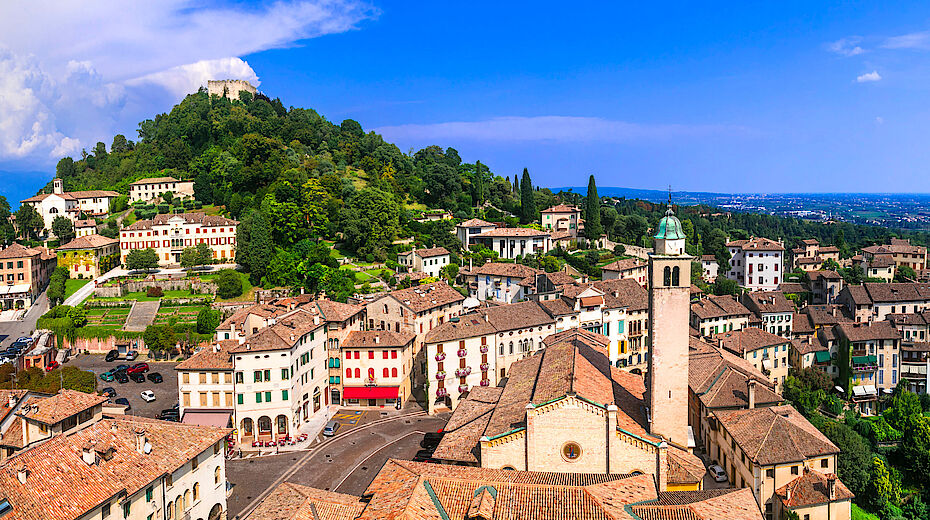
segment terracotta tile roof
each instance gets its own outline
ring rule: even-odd
[[[283,482],[275,488],[273,492],[265,498],[248,517],[253,520],[340,520],[357,518],[364,511],[365,504],[359,497],[313,488],[289,482]]]
[[[328,300],[316,300],[313,303],[327,322],[343,322],[364,311],[365,305],[355,305]]]
[[[719,410],[714,413],[720,423],[754,463],[764,466],[804,461],[809,458],[839,453],[839,449],[790,405],[726,411]]]
[[[683,502],[682,504],[643,505],[634,506],[630,509],[642,520],[682,520],[686,519],[707,520],[762,520],[763,516],[760,511],[750,488],[716,490],[665,492],[660,493],[659,501]]]
[[[22,421],[18,419],[11,421],[7,429],[0,437],[0,446],[17,449],[18,451],[24,447],[24,439],[22,425]]]
[[[743,355],[747,352],[773,346],[787,344],[789,340],[761,329],[753,327],[748,327],[740,330],[718,333],[714,337],[722,347],[730,351],[739,355]]]
[[[789,508],[797,508],[844,500],[852,500],[855,496],[839,479],[834,473],[825,474],[818,471],[805,468],[804,474],[798,477],[775,491],[782,503]],[[834,499],[830,500],[829,487],[829,482],[832,478],[834,482]]]
[[[431,283],[394,291],[387,294],[386,297],[391,297],[401,303],[415,313],[423,312],[440,307],[460,302],[464,300],[464,296],[446,283],[441,281]]]
[[[460,227],[496,227],[496,225],[492,223],[480,219],[474,218],[465,221],[457,225]]]
[[[809,342],[805,340],[797,339],[791,340],[791,348],[802,356],[810,353],[829,350],[829,349],[818,341],[813,341]]]
[[[140,220],[124,228],[126,230],[141,230],[150,229],[154,226],[162,226],[167,225],[170,219],[180,217],[188,224],[196,223],[206,227],[217,226],[236,226],[240,222],[217,215],[207,215],[201,212],[190,212],[192,213],[172,214],[158,214],[152,219]]]
[[[835,281],[843,279],[841,275],[835,271],[831,270],[819,270],[815,271],[811,271],[807,273],[808,276],[812,282],[821,278],[832,281]]]
[[[541,211],[541,213],[561,213],[576,212],[580,213],[581,211],[580,209],[574,206],[562,204],[560,204],[546,209]]]
[[[346,348],[362,348],[385,347],[404,347],[411,343],[415,338],[416,334],[411,332],[371,331],[351,331],[343,341],[340,346]]]
[[[546,231],[537,230],[530,228],[497,228],[495,229],[486,231],[474,236],[482,238],[505,237],[532,237],[547,236],[550,234]]]
[[[857,342],[884,339],[901,339],[901,334],[890,321],[881,321],[880,322],[860,323],[841,323],[836,326],[840,333],[852,342]]]
[[[324,327],[326,322],[300,308],[299,308],[277,318],[275,324],[260,330],[256,333],[246,337],[243,343],[231,349],[231,353],[239,353],[275,350],[290,349],[298,338],[310,332]]]
[[[674,446],[669,446],[667,451],[668,479],[668,484],[693,484],[702,482],[706,469],[701,459],[694,455]]]
[[[800,241],[801,244],[808,245],[819,245],[819,241],[816,239],[804,239]]]
[[[106,397],[67,389],[63,389],[53,396],[33,402],[28,410],[22,409],[16,414],[28,419],[49,425],[57,423],[67,418],[94,407],[107,401]]]
[[[554,241],[564,240],[573,238],[569,231],[559,230],[554,230],[550,232],[550,239]]]
[[[700,259],[703,262],[716,262],[716,258],[715,255],[702,255]]]
[[[755,237],[749,240],[738,240],[729,242],[725,245],[729,247],[738,247],[745,251],[783,251],[784,247],[776,241],[761,237]]]
[[[885,319],[896,325],[910,325],[923,326],[930,325],[930,311],[925,310],[917,313],[899,313],[887,314]]]
[[[492,335],[497,332],[497,328],[485,319],[486,314],[481,314],[474,312],[460,316],[458,321],[447,321],[439,325],[428,332],[425,337],[425,343],[431,344],[448,341],[452,341],[479,336]]]
[[[41,255],[41,250],[34,248],[27,248],[18,243],[14,243],[9,246],[1,250],[0,251],[0,259],[14,259],[32,257]]]
[[[72,250],[95,249],[118,244],[120,240],[108,238],[97,234],[93,234],[76,238],[64,245],[57,248],[60,250]]]
[[[813,265],[822,263],[824,261],[818,256],[813,257],[802,257],[797,259],[796,262],[800,265],[805,265],[809,264]]]
[[[635,279],[613,279],[563,286],[563,297],[572,308],[573,300],[580,296],[590,288],[594,289],[603,296],[605,306],[610,309],[626,308],[631,311],[644,310],[648,309],[648,293]]]
[[[845,307],[837,305],[822,304],[816,305],[808,305],[801,309],[802,315],[807,317],[811,325],[815,327],[829,325],[834,325],[838,323],[849,322],[853,321],[850,317],[845,315]]]
[[[794,282],[781,282],[779,285],[779,290],[784,294],[796,294],[800,293],[809,292],[809,291],[803,284]]]
[[[560,299],[540,301],[539,303],[552,317],[562,316],[572,314],[575,312],[573,308],[568,305],[563,299],[559,298]]]
[[[915,254],[922,255],[926,253],[926,248],[910,244],[909,240],[905,239],[892,239],[890,244],[869,246],[862,249],[863,252],[871,254],[885,253],[910,254]]]
[[[290,311],[285,308],[267,304],[258,304],[242,309],[236,311],[219,325],[217,329],[228,329],[234,325],[239,330],[241,330],[244,322],[249,315],[256,315],[264,318],[268,318],[282,315]]]
[[[488,262],[474,269],[473,274],[484,276],[502,276],[522,279],[528,277],[533,276],[544,271],[520,264],[497,262]]]
[[[239,345],[238,340],[222,340],[215,341],[188,359],[183,361],[175,366],[175,370],[232,370],[234,366],[231,354],[232,350]]]
[[[743,408],[748,406],[748,380],[756,380],[755,399],[757,406],[782,403],[782,399],[771,387],[772,383],[748,361],[718,347],[709,344],[697,338],[691,337],[689,344],[689,387],[707,409],[732,408]]]
[[[825,253],[830,254],[835,253],[839,253],[839,248],[835,246],[823,246],[818,249],[819,253],[823,254]]]
[[[449,251],[443,247],[436,247],[432,248],[416,249],[410,252],[415,254],[422,258],[429,258],[438,256],[449,255]]]
[[[891,255],[882,255],[874,255],[868,263],[870,268],[887,268],[895,265],[895,261]]]
[[[926,283],[879,283],[867,282],[859,286],[848,286],[843,289],[849,290],[855,304],[890,303],[920,301],[930,301],[930,284]]]
[[[601,270],[622,272],[635,269],[646,268],[647,263],[637,258],[630,258],[618,260],[601,267]]]
[[[129,184],[132,185],[137,185],[154,184],[161,183],[180,182],[176,178],[169,176],[167,177],[144,178]]]
[[[72,197],[78,199],[92,198],[109,197],[117,197],[120,195],[117,192],[108,190],[88,190],[86,191],[76,191],[66,192]]]
[[[752,314],[751,311],[738,301],[734,296],[730,295],[715,296],[711,295],[701,300],[691,304],[691,312],[696,315],[700,320],[727,317],[739,317],[743,316],[747,317]]]
[[[198,426],[125,416],[105,418],[95,424],[71,434],[54,437],[5,461],[0,467],[0,494],[12,504],[14,517],[21,520],[73,520],[81,517],[105,501],[137,493],[166,473],[174,471],[186,464],[196,455],[209,449],[228,434],[228,429]],[[146,441],[151,445],[151,452],[146,455],[136,450],[136,431],[144,431]],[[86,446],[98,453],[97,462],[89,465],[82,458],[82,451]],[[27,469],[27,483],[21,485],[17,475],[20,468]]]
[[[789,313],[795,311],[795,305],[786,298],[782,292],[776,291],[756,291],[744,294],[746,307],[758,313]]]
[[[96,221],[91,219],[85,220],[76,220],[74,223],[74,227],[75,229],[91,227],[97,227]]]
[[[502,305],[479,309],[478,313],[486,315],[488,321],[499,332],[526,328],[550,326],[554,324],[553,318],[535,301],[527,301],[506,305]]]
[[[483,387],[479,386],[471,389],[467,398],[459,403],[449,421],[443,429],[444,435],[436,449],[433,455],[436,459],[470,463],[478,463],[479,440],[486,432],[492,414],[504,389],[496,387]]]

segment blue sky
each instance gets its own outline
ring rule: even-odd
[[[0,24],[0,71],[40,71],[57,90],[39,99],[40,132],[27,112],[0,105],[0,177],[0,194],[30,194],[50,178],[56,158],[122,132],[133,137],[136,121],[169,109],[185,92],[209,77],[235,75],[259,81],[261,90],[293,106],[311,107],[335,122],[351,117],[407,150],[433,144],[455,147],[466,161],[482,160],[498,174],[511,176],[527,166],[536,184],[547,186],[585,185],[588,174],[595,174],[600,186],[739,192],[930,192],[927,137],[930,133],[930,4],[916,2],[770,3],[607,3],[595,6],[557,2],[355,2],[347,0],[196,4],[186,0],[171,0],[143,12],[122,14],[117,23],[107,20],[93,37],[65,28],[81,21],[72,17],[110,11],[92,8],[60,15],[61,30],[40,9]],[[36,34],[61,34],[52,41],[24,45],[32,22]],[[5,113],[20,125],[4,128]],[[130,42],[124,27],[138,26]]]

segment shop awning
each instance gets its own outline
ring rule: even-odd
[[[815,355],[815,362],[820,363],[825,363],[831,361],[831,354],[827,351],[819,351],[814,353]]]
[[[203,426],[208,426],[224,428],[228,426],[232,411],[200,410],[194,410],[186,409],[182,421],[183,424],[191,424]]]
[[[852,359],[853,364],[870,364],[872,365],[877,364],[877,357],[874,355],[868,355],[866,356],[853,356]]]
[[[773,366],[772,360],[768,359],[764,359],[762,362],[763,369],[767,370],[771,370]]]
[[[380,387],[375,386],[371,387],[343,387],[343,399],[397,399],[399,391],[398,387]]]
[[[853,387],[853,397],[861,397],[872,396],[877,395],[877,388],[873,385],[861,385]]]

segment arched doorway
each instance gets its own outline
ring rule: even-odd
[[[314,413],[320,410],[321,404],[321,392],[319,387],[315,387],[313,393],[313,409]]]
[[[271,419],[267,416],[263,416],[258,419],[258,437],[272,437],[272,423]]]
[[[277,438],[286,437],[288,433],[288,421],[285,415],[281,414],[276,417],[277,433]]]
[[[244,418],[240,423],[240,437],[243,443],[247,440],[252,440],[254,436],[253,422],[251,418]]]
[[[208,516],[208,520],[218,520],[221,518],[223,511],[222,504],[215,504],[211,509]]]

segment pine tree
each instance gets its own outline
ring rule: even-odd
[[[528,170],[524,168],[520,186],[521,188],[521,222],[525,224],[533,222],[536,220],[536,209],[532,184]]]
[[[589,178],[586,200],[585,217],[585,236],[590,240],[597,240],[603,233],[600,217],[600,199],[598,195],[594,177],[592,174]]]

